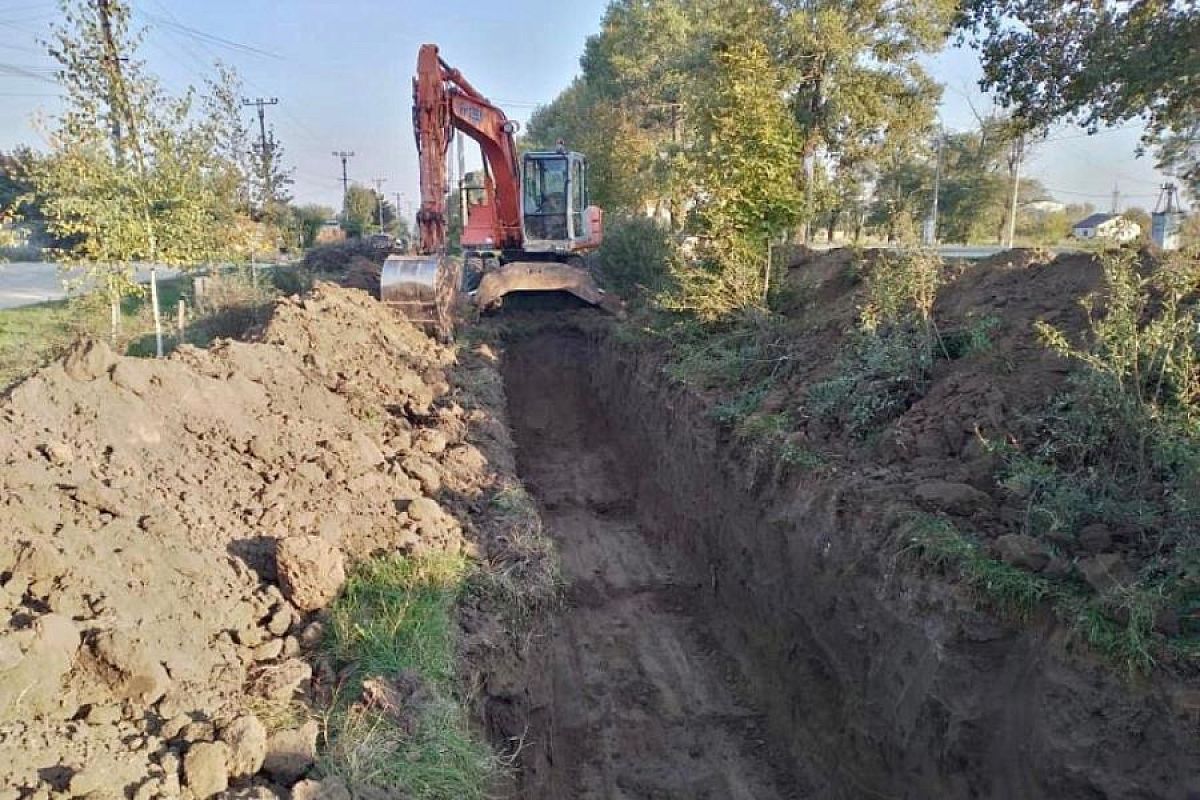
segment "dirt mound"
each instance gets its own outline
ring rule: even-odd
[[[0,512],[5,520],[0,536],[0,783],[20,796],[175,797],[185,790],[202,797],[233,787],[276,787],[305,771],[270,767],[304,760],[309,732],[286,710],[306,689],[312,671],[302,658],[314,639],[307,621],[340,580],[329,559],[381,553],[468,548],[453,516],[422,512],[432,496],[460,496],[484,480],[484,457],[465,441],[465,412],[449,398],[445,369],[455,356],[359,292],[320,285],[310,297],[281,301],[258,343],[225,341],[206,351],[185,347],[163,362],[114,356],[103,344],[89,343],[14,388],[0,404]],[[277,573],[276,548],[288,558],[282,589]]]

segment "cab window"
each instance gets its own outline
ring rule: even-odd
[[[571,164],[570,188],[571,202],[572,236],[579,239],[585,235],[583,217],[583,212],[587,204],[585,189],[586,185],[583,161],[576,159]]]
[[[532,239],[567,239],[567,223],[568,159],[562,156],[534,157],[527,156],[525,160],[524,179],[524,211],[526,232]]]

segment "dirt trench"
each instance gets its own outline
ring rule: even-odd
[[[1004,625],[943,584],[900,568],[888,533],[905,501],[906,486],[855,473],[804,485],[758,485],[695,396],[668,384],[653,356],[622,347],[603,331],[566,324],[509,340],[503,367],[520,474],[540,504],[548,532],[561,551],[568,600],[545,636],[533,642],[523,672],[496,680],[488,714],[495,735],[518,743],[522,798],[1008,798],[1192,798],[1195,784],[1196,693],[1165,681],[1128,682],[1093,660],[1072,655],[1049,620],[1022,626]]]
[[[769,744],[762,715],[742,697],[733,668],[713,642],[697,596],[704,584],[657,549],[637,519],[635,473],[643,466],[629,461],[612,426],[621,422],[603,411],[590,387],[589,348],[580,336],[548,334],[517,343],[510,347],[504,371],[521,476],[539,503],[547,530],[560,549],[567,590],[567,606],[537,650],[528,688],[531,697],[520,796],[526,798],[722,798],[756,800],[806,797],[804,771]]]

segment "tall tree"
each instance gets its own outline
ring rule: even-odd
[[[995,91],[1018,117],[1043,126],[1059,119],[1072,119],[1094,131],[1102,126],[1146,118],[1148,142],[1159,145],[1165,165],[1189,176],[1200,173],[1200,154],[1193,143],[1200,121],[1200,5],[1196,0],[1131,0],[1127,2],[1081,2],[1077,0],[964,0],[956,26],[981,50],[984,69],[983,86]]]
[[[59,80],[65,92],[64,109],[50,133],[50,152],[35,161],[30,173],[51,234],[67,242],[61,255],[107,277],[111,286],[128,285],[134,261],[146,261],[185,266],[235,254],[239,243],[235,195],[224,179],[229,166],[217,151],[212,125],[196,120],[192,113],[194,97],[190,90],[178,98],[166,94],[135,54],[140,36],[130,30],[130,6],[121,0],[111,0],[99,5],[83,0],[60,0],[60,21],[53,28],[47,50],[60,65]]]
[[[721,27],[710,40],[712,60],[695,85],[689,87],[684,98],[690,110],[692,133],[686,149],[687,177],[695,204],[692,217],[701,239],[701,269],[684,271],[680,276],[682,305],[705,315],[717,315],[763,302],[768,241],[794,224],[802,202],[797,183],[800,164],[800,145],[784,92],[787,78],[758,33],[768,20],[766,7],[734,2],[720,12]]]
[[[341,225],[349,237],[360,237],[377,229],[378,224],[379,206],[382,198],[375,190],[358,184],[352,184],[348,189],[345,200],[345,208]]]

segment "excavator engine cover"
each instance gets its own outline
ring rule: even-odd
[[[556,262],[517,261],[505,264],[497,270],[485,272],[474,295],[475,304],[480,311],[486,311],[499,306],[504,296],[511,293],[528,292],[567,292],[589,304],[617,314],[621,312],[620,301],[600,288],[588,270],[584,268]]]
[[[380,283],[380,299],[415,324],[420,325],[444,340],[452,338],[454,327],[454,308],[461,264],[456,260],[445,256],[408,256],[392,255],[387,257],[382,269]]]

